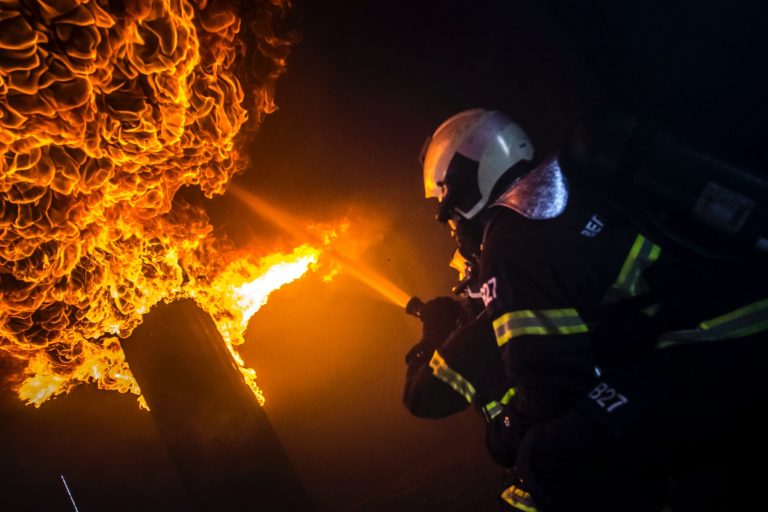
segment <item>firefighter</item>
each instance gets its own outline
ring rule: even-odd
[[[437,129],[424,147],[423,168],[426,197],[439,199],[438,220],[450,226],[466,252],[477,254],[481,297],[507,377],[515,389],[504,411],[515,434],[513,479],[501,497],[510,507],[528,511],[595,510],[657,510],[680,494],[671,491],[690,474],[707,465],[727,468],[727,485],[708,488],[711,510],[729,510],[745,493],[749,473],[737,472],[745,452],[765,445],[754,412],[767,403],[765,380],[760,378],[768,350],[768,271],[754,263],[703,257],[640,230],[604,197],[592,196],[588,181],[567,173],[559,155],[538,158],[525,131],[502,112],[473,109],[454,114]],[[486,342],[481,331],[477,342]]]

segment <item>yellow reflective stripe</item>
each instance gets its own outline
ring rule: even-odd
[[[510,388],[500,400],[502,404],[507,405],[515,395],[516,393],[516,389],[514,388]]]
[[[702,322],[699,328],[711,330],[744,326],[743,321],[752,317],[757,316],[756,321],[768,320],[768,299],[765,299],[748,305],[716,318]],[[741,323],[741,326],[736,325]]]
[[[513,485],[502,492],[501,497],[506,503],[519,510],[525,512],[538,512],[538,509],[534,505],[530,494],[515,485]]]
[[[502,346],[512,338],[524,335],[563,335],[587,332],[588,328],[575,309],[570,308],[564,309],[538,310],[522,310],[507,313],[493,321],[493,325],[498,345]]]
[[[486,421],[490,421],[500,414],[502,413],[503,407],[500,403],[494,400],[490,402],[483,407],[483,411]]]
[[[638,235],[624,263],[617,279],[611,287],[625,296],[635,296],[642,292],[643,285],[641,275],[643,271],[657,260],[661,252],[661,248],[651,242],[641,235]]]
[[[489,421],[493,419],[500,414],[503,410],[503,406],[508,404],[515,395],[515,388],[510,388],[503,396],[499,401],[494,400],[490,402],[483,407],[483,411],[487,421]]]
[[[768,330],[768,299],[763,299],[715,318],[701,322],[697,329],[676,331],[663,334],[656,346],[663,348],[677,344],[719,340],[744,337]]]
[[[458,393],[464,397],[467,401],[471,403],[476,391],[472,384],[457,372],[450,368],[439,353],[435,351],[429,364],[434,376],[447,384]]]

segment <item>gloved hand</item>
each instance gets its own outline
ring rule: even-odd
[[[424,303],[419,311],[419,317],[422,322],[422,339],[406,354],[406,363],[410,364],[425,357],[429,359],[436,348],[446,340],[459,324],[460,304],[450,296],[444,296],[435,298]]]
[[[442,296],[427,301],[422,307],[420,311],[420,318],[422,322],[422,342],[430,342],[436,345],[442,343],[448,336],[459,324],[460,304],[450,296]]]

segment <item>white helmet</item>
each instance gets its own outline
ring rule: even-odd
[[[494,187],[505,172],[521,161],[532,161],[534,153],[533,145],[521,127],[501,112],[478,109],[472,109],[455,114],[438,127],[422,151],[425,193],[427,198],[437,197],[442,203],[438,220],[445,222],[448,216],[455,212],[465,219],[472,219],[487,205]]]

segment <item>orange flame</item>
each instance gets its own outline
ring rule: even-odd
[[[331,275],[342,270],[361,283],[367,286],[395,305],[405,308],[411,296],[389,280],[358,259],[358,255],[332,250],[328,252],[334,266],[332,270]],[[234,185],[230,190],[233,195],[242,201],[255,213],[268,220],[284,231],[296,237],[303,236],[300,222],[290,214],[268,203],[262,199]],[[323,241],[324,245],[328,245],[329,239],[324,237]],[[326,237],[332,231],[326,231]]]
[[[124,3],[101,0],[0,0],[0,201],[0,351],[17,362],[18,373],[11,379],[22,399],[36,405],[83,382],[96,382],[100,388],[140,394],[119,345],[141,321],[141,316],[155,304],[186,296],[207,297],[209,311],[223,307],[210,305],[230,299],[216,295],[216,284],[239,254],[227,241],[216,237],[204,212],[179,200],[175,193],[185,186],[198,186],[208,197],[222,193],[233,175],[244,168],[244,157],[238,150],[239,132],[250,116],[254,122],[273,109],[274,82],[284,69],[290,38],[278,36],[276,25],[289,5],[279,0],[138,0]],[[242,39],[247,35],[258,43],[247,48]],[[263,274],[256,264],[253,276]],[[230,343],[237,338],[231,328]]]
[[[236,346],[244,343],[244,334],[249,320],[267,301],[272,292],[302,276],[317,264],[321,251],[305,243],[288,255],[277,253],[266,256],[255,264],[245,259],[236,260],[214,279],[210,286],[191,295],[210,314],[248,384],[256,395],[260,403],[264,404],[264,396],[255,381],[256,375],[254,370],[247,367],[237,351]]]

